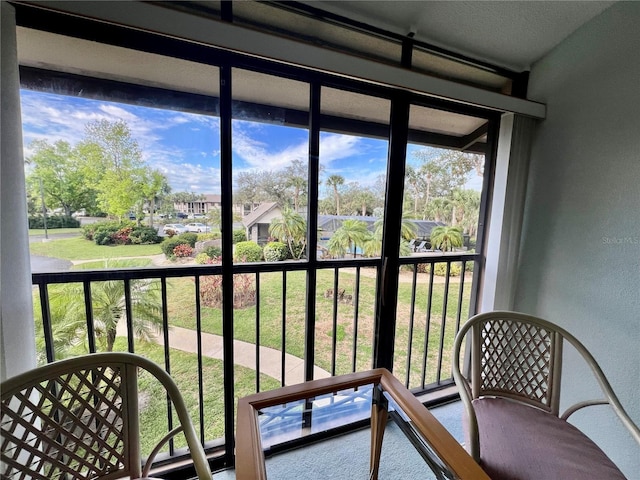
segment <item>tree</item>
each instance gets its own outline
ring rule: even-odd
[[[462,230],[472,236],[476,236],[481,199],[481,194],[479,191],[467,189],[457,192],[456,199],[459,206],[457,210],[461,210],[459,224],[464,229]]]
[[[424,216],[429,219],[436,220],[434,221],[440,222],[449,217],[452,210],[451,203],[448,199],[444,198],[435,198],[426,205],[424,212]]]
[[[96,201],[96,192],[89,177],[87,163],[78,150],[65,141],[59,140],[52,145],[42,139],[31,143],[31,148],[35,151],[27,160],[29,171],[27,178],[28,189],[33,199],[40,199],[40,182],[42,182],[45,203],[50,207],[62,207],[66,216],[70,216],[73,212],[82,208],[90,208],[94,206]]]
[[[358,182],[349,182],[339,195],[340,207],[341,214],[354,215],[359,215],[366,216],[371,214],[376,206],[383,205],[382,200],[376,197],[370,189],[360,186]]]
[[[149,213],[149,226],[153,226],[153,216],[156,209],[156,201],[161,198],[166,196],[170,193],[171,188],[166,177],[160,172],[160,171],[147,168],[143,170],[143,174],[141,177],[141,183],[138,188],[139,188],[143,197],[143,202],[140,202],[138,206],[138,213],[136,216],[139,225],[142,217],[143,204],[147,202]]]
[[[69,349],[86,339],[86,316],[83,289],[81,284],[65,284],[56,295],[51,295],[52,325],[56,350],[56,358],[64,357]],[[113,351],[119,322],[128,320],[127,316],[123,283],[119,281],[93,282],[91,287],[95,337],[101,351]],[[150,280],[131,281],[131,317],[134,335],[139,339],[150,341],[155,333],[162,333],[163,325],[159,282]],[[37,343],[44,343],[41,338]]]
[[[236,179],[236,187],[234,190],[234,203],[243,203],[256,204],[265,200],[263,192],[260,185],[260,175],[259,171],[247,171],[245,172],[240,172]]]
[[[293,209],[297,212],[302,203],[306,204],[307,190],[307,167],[301,160],[293,160],[290,165],[284,169],[285,186],[292,190],[291,197],[293,201]]]
[[[344,177],[337,175],[332,175],[327,178],[326,182],[327,186],[331,187],[333,190],[335,204],[336,210],[336,215],[340,215],[340,196],[338,190],[338,186],[343,185],[344,183]]]
[[[292,258],[297,259],[301,258],[305,250],[306,242],[307,224],[305,219],[295,211],[288,208],[284,208],[281,217],[274,218],[271,222],[269,229],[270,235],[276,238],[281,242],[287,244]]]
[[[416,173],[424,180],[424,191],[427,197],[423,207],[427,206],[430,196],[437,197],[449,197],[454,190],[463,188],[473,170],[479,177],[483,175],[484,156],[452,150],[442,150],[429,148],[417,151],[412,154],[422,163]]]
[[[371,240],[372,235],[367,229],[367,225],[364,221],[348,219],[343,221],[341,226],[334,233],[329,240],[327,247],[332,256],[341,257],[352,251],[354,259],[356,257],[358,245],[364,249],[365,244]]]
[[[145,195],[145,202],[147,203],[149,212],[149,226],[153,226],[153,216],[159,206],[165,198],[167,198],[171,191],[171,187],[169,184],[167,177],[158,170],[147,169],[146,181],[142,188]]]
[[[424,177],[420,172],[410,165],[407,165],[405,175],[405,198],[408,199],[413,198],[413,210],[414,218],[418,218],[419,202],[424,192],[428,191],[428,188],[425,188]]]
[[[433,247],[441,250],[444,252],[453,250],[454,247],[459,247],[463,245],[463,236],[461,231],[458,227],[443,226],[439,226],[432,229],[430,236],[430,240]]]
[[[409,255],[411,252],[408,241],[416,237],[417,231],[417,227],[411,218],[411,212],[404,212],[401,227],[401,239],[399,251],[400,255]],[[382,251],[382,241],[384,224],[384,220],[381,216],[374,224],[374,233],[371,238],[367,243],[364,250],[367,256],[379,256]]]
[[[82,147],[85,152],[93,157],[95,163],[94,178],[98,194],[98,201],[100,208],[109,214],[122,218],[137,204],[143,200],[144,196],[139,187],[144,183],[145,170],[140,150],[137,141],[133,138],[126,122],[120,121],[97,120],[86,124],[86,138],[83,143]]]

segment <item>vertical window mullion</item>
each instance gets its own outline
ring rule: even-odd
[[[233,230],[232,193],[232,87],[231,82],[232,78],[230,65],[222,65],[220,69],[220,144],[221,166],[221,197],[222,201],[221,218],[223,295],[222,314],[223,346],[223,364],[225,419],[225,464],[230,466],[235,463],[234,454],[234,419],[235,415],[234,408],[235,400],[234,383],[233,314],[233,277],[232,238]]]
[[[380,367],[392,370],[394,350],[397,303],[398,273],[399,269],[398,258],[402,215],[406,152],[408,136],[409,100],[407,93],[400,92],[392,98],[390,124],[390,133],[388,155],[388,166],[382,248],[382,273],[378,275],[377,288],[378,296],[374,329],[374,368]]]
[[[321,89],[319,83],[312,83],[310,90],[309,137],[308,183],[307,256],[309,267],[307,274],[307,287],[305,318],[305,326],[304,375],[305,381],[313,380],[315,357],[315,330],[316,308],[317,266],[318,196],[320,140],[320,101]]]

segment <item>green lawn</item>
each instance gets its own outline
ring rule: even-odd
[[[149,373],[141,372],[138,377],[140,410],[141,454],[146,458],[157,443],[168,431],[167,427],[168,417],[165,389]],[[223,361],[216,359],[202,358],[205,439],[210,440],[224,437]],[[199,422],[200,414],[198,406],[198,366],[196,354],[170,349],[169,358],[171,375],[179,387],[196,430],[200,433]],[[239,398],[255,393],[255,371],[236,365],[234,369],[235,409]],[[138,341],[135,345],[135,352],[165,367],[164,350],[162,346],[150,343]],[[265,390],[274,389],[280,386],[279,381],[261,374],[261,388]],[[127,351],[127,341],[123,338],[117,338],[113,351]],[[183,435],[177,434],[175,443],[176,449],[186,446]],[[74,355],[85,353],[81,346],[73,350]],[[178,425],[177,417],[173,411],[173,426]],[[164,451],[169,451],[167,446]]]
[[[110,259],[94,261],[90,261],[72,266],[72,270],[102,269],[127,268],[140,267],[146,267],[152,265],[152,260],[148,258],[137,258],[133,259]]]
[[[394,373],[404,382],[409,345],[412,350],[410,388],[420,386],[425,337],[428,332],[428,351],[426,383],[435,382],[441,331],[444,332],[443,349],[443,378],[450,375],[450,353],[455,333],[455,320],[459,293],[459,281],[455,278],[450,281],[447,312],[443,326],[444,283],[433,284],[429,321],[427,325],[428,283],[419,283],[416,287],[413,328],[409,344],[412,292],[411,283],[399,283],[396,323],[395,364]],[[337,321],[333,321],[334,299],[325,297],[325,292],[334,287],[334,269],[317,271],[315,341],[315,364],[331,372],[335,338],[336,375],[352,371],[353,343],[357,334],[356,370],[371,368],[376,278],[363,270],[360,281],[357,327],[354,318],[355,306],[340,301],[337,305]],[[281,350],[284,318],[285,351],[303,359],[305,339],[306,272],[288,272],[285,277],[281,272],[260,274],[259,345]],[[205,439],[215,439],[224,435],[224,410],[222,361],[203,357]],[[167,413],[163,394],[151,380],[141,375],[141,424],[143,431],[143,452],[147,455],[154,441],[166,433]],[[168,279],[167,308],[171,325],[195,329],[195,283],[192,277]],[[198,400],[197,355],[171,349],[171,372],[183,394],[195,423],[199,420]],[[234,338],[251,343],[256,343],[256,306],[234,310]],[[235,399],[255,392],[256,371],[235,365]],[[206,332],[222,335],[221,309],[202,306],[202,329]],[[99,247],[83,239],[57,240],[56,256],[60,256],[59,244],[82,246],[87,256],[92,252],[103,258],[120,247]],[[164,365],[163,348],[158,345],[136,341],[136,352]],[[339,288],[355,297],[355,275],[351,269],[342,269],[339,274]],[[108,268],[146,266],[148,259],[120,259],[107,262]],[[279,381],[261,374],[260,379],[261,391],[279,387]],[[467,318],[470,289],[468,283],[462,296],[462,319]],[[76,268],[104,268],[103,260],[79,265]],[[118,338],[114,350],[126,350],[126,339]],[[286,280],[286,311],[283,312],[284,277]],[[126,250],[147,250],[146,246],[126,246]],[[34,308],[39,312],[38,294],[34,291]],[[52,316],[63,315],[52,308]],[[36,328],[41,329],[41,323],[36,320]],[[56,295],[53,285],[49,293]],[[121,253],[110,258],[126,255]]]
[[[125,257],[148,256],[156,255],[162,253],[159,244],[147,245],[128,245],[106,246],[96,245],[95,242],[89,241],[81,237],[76,238],[60,239],[44,242],[40,242],[30,243],[30,250],[32,254],[52,257],[70,260],[78,260],[101,259]]]
[[[285,327],[285,348],[287,353],[304,358],[306,277],[304,272],[289,272],[286,277],[286,313],[282,314],[283,273],[263,273],[260,277],[260,345],[281,350],[283,319]],[[375,296],[375,279],[362,275],[360,281],[358,320],[357,329],[354,319],[354,306],[344,303],[338,303],[336,327],[336,374],[348,373],[352,370],[353,342],[357,333],[356,370],[371,368]],[[326,290],[333,287],[333,270],[319,270],[317,278],[315,340],[315,364],[331,372],[334,334],[333,313],[333,300],[323,296]],[[195,285],[192,277],[169,280],[168,304],[169,320],[172,325],[195,329]],[[408,353],[411,304],[411,283],[400,283],[396,322],[395,370],[400,378],[404,378]],[[421,383],[422,355],[426,331],[428,284],[418,284],[415,303],[411,363],[412,376],[410,386],[416,387]],[[429,357],[427,361],[427,383],[435,381],[444,296],[444,284],[435,284],[433,288],[429,324]],[[443,375],[448,377],[450,369],[450,353],[455,333],[455,322],[460,283],[452,279],[448,294],[447,314],[445,318],[444,341]],[[256,306],[234,310],[234,338],[251,343],[256,343]],[[202,306],[202,328],[205,332],[222,335],[221,309]],[[339,285],[348,294],[354,293],[355,274],[341,270]],[[463,294],[462,318],[466,319],[468,311],[469,288]]]
[[[436,283],[433,287],[429,316],[427,312],[429,291],[428,282],[417,283],[412,327],[411,323],[412,283],[399,282],[396,322],[396,335],[394,369],[399,378],[404,378],[410,350],[411,387],[420,386],[425,339],[428,335],[428,350],[426,384],[437,381],[436,370],[440,348],[440,335],[444,335],[442,377],[448,377],[450,370],[450,352],[455,333],[459,287],[459,280],[452,277],[448,294],[446,315],[443,324],[444,284]],[[353,368],[354,339],[356,343],[355,365],[356,371],[371,368],[376,280],[374,269],[363,269],[360,281],[358,316],[356,323],[354,306],[343,302],[337,303],[337,320],[333,320],[334,299],[325,297],[325,292],[334,287],[334,269],[317,272],[315,335],[315,363],[331,373],[335,349],[335,374],[350,373]],[[260,345],[281,350],[283,345],[282,332],[285,332],[284,349],[291,354],[303,359],[305,342],[306,272],[287,272],[286,277],[286,312],[283,312],[283,273],[261,273],[260,278],[260,311],[256,313],[256,305],[234,310],[234,338],[251,343],[256,343],[256,317],[260,319]],[[77,269],[144,267],[150,265],[150,259],[124,259],[120,257],[143,257],[161,253],[159,245],[100,246],[79,237],[30,244],[32,253],[71,260],[102,259],[77,265]],[[195,315],[196,295],[194,278],[169,279],[168,308],[170,324],[195,330]],[[205,332],[222,335],[221,309],[202,305],[202,328]],[[355,298],[355,275],[353,269],[342,269],[339,274],[339,288]],[[470,289],[467,285],[462,297],[462,319],[467,319]]]
[[[80,228],[58,228],[56,229],[48,229],[47,232],[49,236],[57,234],[63,234],[76,233],[81,236],[83,230]],[[45,235],[45,229],[29,229],[29,236]]]

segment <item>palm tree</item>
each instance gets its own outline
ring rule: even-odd
[[[269,227],[269,231],[270,235],[276,238],[280,241],[287,244],[291,253],[292,258],[296,259],[300,259],[304,252],[306,244],[307,223],[305,219],[297,212],[286,207],[282,212],[282,216],[273,219]],[[296,246],[303,246],[297,250]]]
[[[425,208],[425,219],[431,219],[440,222],[450,214],[451,210],[451,204],[448,199],[443,197],[438,197],[440,198],[435,198],[428,203]]]
[[[64,357],[72,347],[81,343],[86,337],[86,319],[84,297],[82,285],[76,284],[65,284],[56,295],[51,297],[52,321],[52,328],[57,359]],[[123,320],[128,322],[125,300],[124,284],[120,281],[93,282],[91,291],[95,338],[100,350],[109,352],[113,350],[119,322]],[[133,331],[136,338],[150,342],[157,333],[161,333],[163,328],[159,283],[151,280],[131,281],[130,287]],[[44,343],[41,339],[38,343]]]
[[[409,212],[404,212],[401,227],[401,240],[399,254],[405,256],[409,255],[412,252],[408,242],[412,239],[416,237],[417,231],[417,227],[411,218],[412,214]],[[368,256],[380,256],[382,249],[382,241],[384,221],[384,218],[379,218],[374,224],[374,233],[365,246],[364,252]]]
[[[341,257],[352,251],[354,259],[356,256],[358,246],[364,247],[371,238],[371,234],[367,229],[367,224],[363,221],[348,219],[343,221],[341,226],[334,233],[330,239],[327,246],[330,254],[337,257]]]
[[[438,248],[444,252],[452,250],[455,247],[459,247],[463,245],[463,236],[461,230],[457,227],[443,226],[439,226],[432,229],[430,236],[430,240],[433,248]]]
[[[327,185],[333,188],[334,197],[336,208],[336,215],[340,215],[340,201],[338,189],[338,186],[344,184],[344,177],[337,175],[330,175],[326,181]]]

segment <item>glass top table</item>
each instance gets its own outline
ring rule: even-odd
[[[411,468],[411,473],[422,478],[444,480],[490,480],[486,474],[430,412],[386,369],[377,369],[294,385],[245,397],[239,400],[236,441],[236,478],[240,480],[266,479],[272,468],[266,466],[264,452],[272,449],[277,450],[306,436],[326,437],[350,424],[363,421],[370,424],[370,434],[362,433],[349,440],[350,444],[345,448],[338,445],[339,437],[325,440],[333,445],[331,449],[319,449],[314,446],[306,446],[300,449],[304,462],[296,461],[278,470],[277,479],[284,479],[282,472],[290,472],[290,478],[311,478],[304,465],[328,463],[342,470],[347,478],[355,478],[354,471],[363,467],[366,475],[360,478],[377,479],[380,471],[391,468],[401,479],[407,475],[401,470]],[[368,457],[368,461],[361,465],[363,457]],[[326,458],[309,458],[315,455]]]

